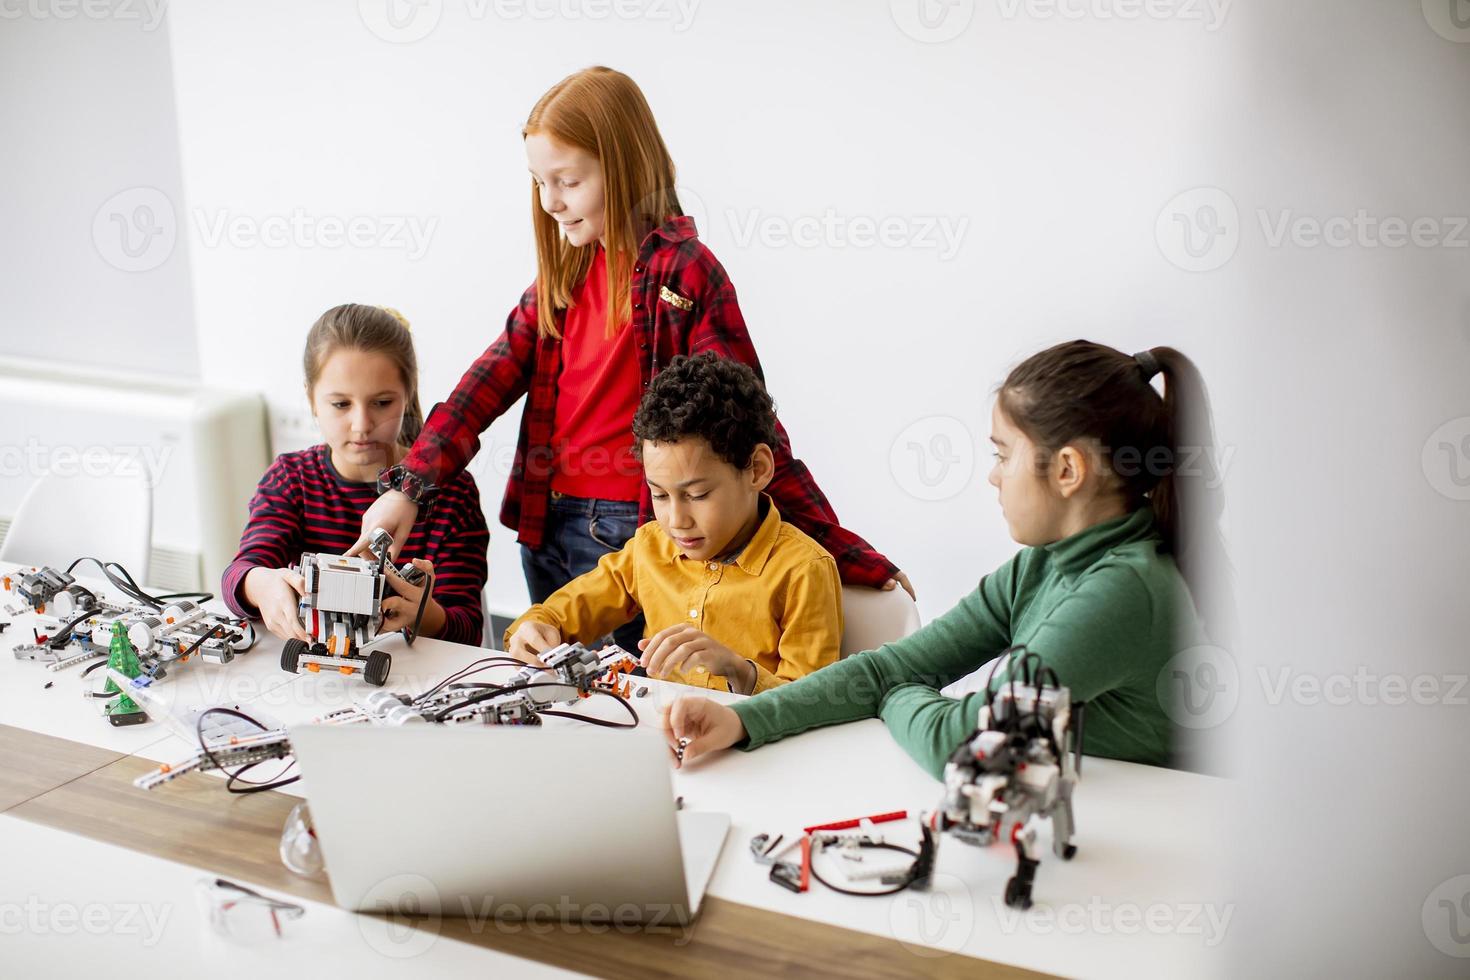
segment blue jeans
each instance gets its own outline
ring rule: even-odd
[[[532,603],[540,603],[574,578],[594,568],[602,555],[620,550],[638,529],[638,502],[597,500],[567,496],[552,492],[541,548],[522,547],[522,564]],[[614,631],[613,638],[618,645],[637,656],[637,642],[643,637],[644,617],[640,613],[634,620]]]

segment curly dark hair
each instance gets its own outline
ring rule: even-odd
[[[749,366],[709,351],[694,356],[676,355],[651,382],[634,417],[633,429],[640,458],[643,440],[670,444],[689,437],[703,437],[721,458],[742,471],[750,465],[755,447],[763,442],[773,450],[777,444],[775,405],[758,376]]]

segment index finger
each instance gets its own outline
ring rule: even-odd
[[[351,548],[344,552],[344,556],[355,556],[360,555],[368,551],[371,537],[371,532],[364,532],[354,544]]]

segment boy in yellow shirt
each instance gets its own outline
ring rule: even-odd
[[[596,566],[524,613],[505,633],[506,650],[525,662],[539,664],[538,655],[563,642],[591,642],[643,613],[646,623],[640,661],[649,676],[738,693],[755,693],[792,681],[838,660],[843,626],[840,584],[835,559],[813,539],[782,519],[765,490],[774,475],[775,406],[754,372],[742,362],[707,354],[674,357],[650,384],[632,422],[657,520],[643,525],[620,551],[604,555]]]

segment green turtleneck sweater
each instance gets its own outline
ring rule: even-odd
[[[987,577],[952,610],[907,637],[849,658],[735,705],[749,738],[739,746],[748,749],[813,728],[880,716],[903,748],[937,778],[955,747],[976,728],[983,691],[955,700],[937,690],[990,662],[1009,646],[1023,645],[1054,670],[1075,701],[1085,701],[1084,752],[1094,755],[1162,765],[1169,759],[1171,725],[1159,695],[1159,673],[1174,653],[1205,642],[1186,586],[1171,556],[1159,552],[1161,541],[1150,508],[1144,507],[1049,545],[1025,548]]]

